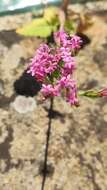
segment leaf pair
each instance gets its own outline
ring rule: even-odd
[[[60,26],[58,14],[59,12],[59,8],[55,7],[49,7],[44,10],[44,16],[40,18],[35,19],[30,23],[26,25],[21,28],[19,28],[15,31],[19,34],[26,36],[34,36],[44,38],[46,38],[51,35],[52,32],[57,31],[59,24]],[[66,19],[64,28],[67,32],[71,33],[72,30],[73,32],[75,27],[72,21],[71,20],[67,20]]]
[[[44,11],[44,16],[40,18],[35,19],[30,23],[22,27],[23,28],[19,28],[15,31],[19,34],[26,36],[35,36],[45,38],[51,35],[52,31],[56,31],[57,29],[58,24],[58,20],[57,16],[58,8],[52,7],[48,8]]]

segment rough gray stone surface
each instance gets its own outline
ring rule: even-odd
[[[23,15],[10,17],[0,18],[0,75],[0,80],[3,84],[3,93],[0,92],[0,190],[41,190],[42,174],[46,137],[46,133],[48,125],[48,114],[47,110],[49,107],[48,101],[41,104],[39,100],[39,95],[33,98],[37,102],[37,106],[31,111],[28,110],[26,113],[20,113],[11,105],[14,103],[16,96],[13,87],[14,82],[23,72],[26,69],[28,60],[33,54],[41,40],[34,38],[18,38],[20,37],[11,38],[15,35],[11,28],[15,29],[19,25],[30,19],[28,14]],[[76,108],[69,105],[61,98],[55,98],[54,103],[54,119],[52,119],[52,125],[51,138],[49,147],[48,164],[48,174],[45,187],[45,190],[107,190],[107,99],[97,99],[80,98],[80,107]],[[102,15],[93,15],[93,25],[85,32],[92,40],[91,44],[80,52],[77,58],[78,65],[77,66],[76,77],[78,80],[78,85],[80,89],[90,89],[96,87],[100,88],[107,85],[107,61],[106,57],[107,47],[107,14]],[[4,27],[5,25],[7,31],[7,35],[3,35]],[[6,37],[10,34],[9,41]]]

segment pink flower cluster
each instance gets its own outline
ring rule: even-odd
[[[44,45],[41,45],[39,49],[37,51],[33,59],[32,60],[31,64],[29,68],[28,73],[31,73],[33,77],[34,75],[38,81],[43,82],[47,75],[52,73],[56,68],[57,70],[57,64],[59,60],[59,57],[58,56],[53,54],[52,52],[51,54],[52,49],[49,48],[47,44],[42,44]]]
[[[54,34],[54,39],[57,45],[53,48],[51,48],[46,44],[41,45],[39,49],[37,50],[35,55],[30,64],[27,72],[32,74],[32,76],[35,76],[36,80],[42,83],[42,87],[41,91],[45,98],[55,96],[60,96],[60,95],[62,91],[65,93],[66,99],[71,105],[77,104],[78,100],[77,99],[77,91],[76,82],[72,77],[74,70],[76,67],[74,52],[79,49],[81,44],[81,40],[80,37],[76,36],[70,36],[63,31],[59,31]]]
[[[56,43],[60,46],[62,46],[66,48],[71,48],[72,50],[75,49],[73,50],[79,49],[82,42],[82,41],[79,36],[75,35],[71,37],[72,36],[67,35],[64,31],[61,31],[54,33],[54,39]]]
[[[98,92],[98,95],[102,97],[107,97],[107,87],[103,89]]]

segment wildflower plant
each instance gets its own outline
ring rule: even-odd
[[[27,73],[29,73],[33,76],[34,76],[37,81],[41,84],[41,92],[44,98],[45,99],[50,98],[56,96],[60,96],[63,94],[67,102],[68,102],[72,105],[78,105],[78,95],[92,98],[99,97],[106,97],[107,95],[107,88],[105,88],[101,90],[97,90],[79,91],[77,95],[77,83],[73,76],[74,73],[76,68],[76,59],[75,57],[80,48],[82,44],[82,41],[80,37],[76,35],[72,36],[68,34],[63,30],[60,31],[54,33],[54,40],[55,42],[54,46],[50,47],[49,45],[45,44],[41,44],[39,48],[37,50],[34,56],[31,60],[31,62],[27,70]]]
[[[74,78],[74,74],[76,67],[76,59],[75,57],[80,48],[82,44],[82,41],[80,37],[75,35],[72,36],[68,34],[63,30],[59,31],[54,33],[54,40],[55,42],[54,46],[50,46],[46,44],[41,44],[39,48],[37,50],[28,67],[27,72],[28,73],[35,77],[36,81],[37,81],[42,85],[41,90],[40,90],[44,98],[44,100],[48,98],[50,98],[50,102],[49,117],[49,121],[48,125],[47,134],[46,145],[44,162],[43,177],[42,185],[41,190],[44,190],[47,172],[47,163],[48,151],[49,143],[51,128],[51,123],[53,104],[53,97],[59,96],[63,95],[67,102],[69,102],[71,106],[72,105],[78,106],[79,105],[78,96],[84,96],[92,98],[101,97],[106,97],[107,95],[107,88],[100,90],[99,90],[77,91],[77,83],[75,79]]]
[[[78,106],[79,104],[78,96],[83,96],[91,98],[102,97],[107,97],[107,88],[100,90],[78,91],[77,86],[77,82],[74,77],[74,73],[76,69],[76,56],[81,47],[84,44],[79,36],[75,35],[70,35],[66,32],[72,33],[81,32],[84,28],[84,22],[80,22],[79,26],[73,25],[73,23],[70,19],[66,18],[66,11],[69,0],[63,0],[63,4],[61,9],[51,8],[53,9],[45,9],[44,13],[43,18],[39,18],[34,20],[28,25],[18,29],[16,32],[25,36],[38,36],[44,38],[51,36],[54,32],[54,44],[50,45],[45,44],[41,44],[35,53],[34,57],[32,58],[27,70],[27,73],[31,74],[36,79],[35,82],[39,82],[41,87],[40,93],[41,92],[44,100],[50,98],[50,107],[48,111],[49,120],[48,125],[46,136],[46,142],[44,158],[43,178],[41,188],[41,190],[45,190],[45,184],[47,173],[48,152],[51,129],[53,105],[53,98],[59,96],[63,96],[67,102],[71,105]],[[56,31],[59,29],[58,33]]]
[[[30,75],[35,76],[36,80],[42,84],[41,92],[45,98],[57,96],[59,96],[62,94],[64,94],[66,101],[70,103],[72,105],[76,105],[78,104],[77,93],[77,84],[74,78],[73,79],[73,74],[76,68],[76,61],[75,57],[76,53],[79,49],[82,42],[80,38],[81,37],[75,36],[77,35],[71,36],[69,35],[63,31],[61,31],[54,33],[54,35],[55,47],[50,47],[46,44],[42,44],[37,50],[33,59],[32,59],[27,72],[32,74]]]

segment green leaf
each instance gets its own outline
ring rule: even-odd
[[[52,74],[52,77],[57,78],[55,79],[59,78],[60,74],[60,71],[59,70],[55,70]]]
[[[98,91],[94,90],[89,90],[87,91],[79,91],[78,95],[82,96],[91,97],[89,98],[94,98],[99,97],[99,95]]]
[[[51,22],[53,32],[56,32],[58,30],[59,22],[58,18],[56,18],[58,17],[54,18]]]
[[[66,20],[64,27],[65,31],[71,34],[72,33],[74,33],[75,29],[76,26],[75,26],[74,22],[70,20]]]
[[[58,17],[58,13],[59,9],[58,8],[53,6],[54,7],[49,7],[44,10],[44,15],[45,21],[46,19],[49,23],[57,17]]]
[[[44,18],[48,23],[48,24],[52,26],[52,30],[53,32],[57,31],[59,25],[59,21],[58,14],[59,8],[55,7],[49,7],[45,9],[44,14]]]
[[[17,33],[25,36],[34,36],[46,38],[47,37],[51,34],[52,30],[53,27],[47,23],[47,21],[43,18],[39,18],[32,21],[32,22],[27,25],[23,26],[23,27],[16,30]]]
[[[59,63],[59,66],[62,67],[64,66],[64,61],[61,60]]]

